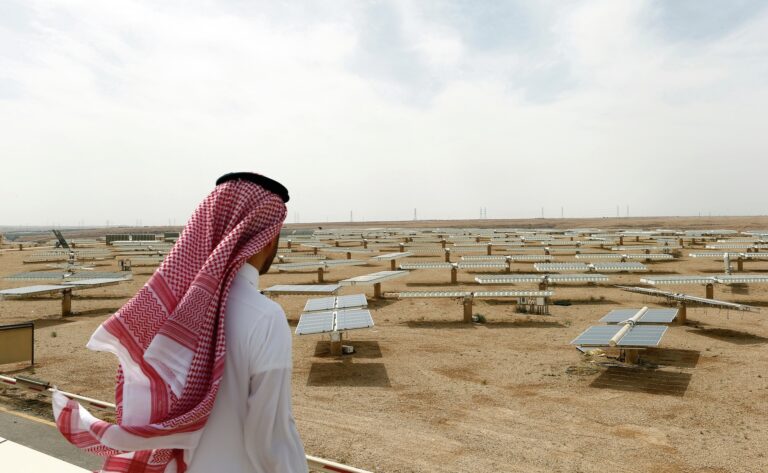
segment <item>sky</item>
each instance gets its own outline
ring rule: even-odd
[[[580,217],[631,215],[767,215],[768,141],[765,114],[768,109],[768,2],[744,0],[343,1],[172,1],[1,0],[0,5],[0,225],[182,225],[222,173],[253,170],[283,182],[291,192],[287,223],[414,219],[452,219],[478,218],[483,207],[488,218]]]

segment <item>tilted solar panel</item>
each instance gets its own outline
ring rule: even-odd
[[[671,323],[677,317],[678,311],[677,309],[665,309],[648,309],[642,317],[637,322],[641,324],[652,323]],[[601,322],[612,324],[624,322],[625,321],[636,314],[641,309],[616,309],[609,312],[607,315],[600,319]]]

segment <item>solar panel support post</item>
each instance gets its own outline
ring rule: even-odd
[[[64,317],[72,315],[71,305],[72,299],[72,289],[64,289],[62,293],[62,316]]]
[[[742,257],[740,255],[737,260],[737,271],[739,272],[743,272],[744,270],[744,261]]]
[[[511,256],[508,256],[504,259],[506,259],[507,266],[506,271],[507,273],[511,273],[512,271],[512,266],[513,260]]]
[[[444,250],[447,246],[447,240],[443,239],[441,239],[440,244],[441,242],[441,246]]]
[[[403,243],[399,243],[398,246],[399,246],[399,250],[400,252],[404,252],[405,250],[405,244]]]
[[[640,351],[637,349],[624,349],[623,354],[624,362],[628,364],[637,364],[639,361],[639,355]]]
[[[330,333],[330,351],[332,356],[340,356],[342,353],[342,332],[335,331]]]
[[[619,236],[619,246],[623,246],[624,244],[624,238],[623,236]]]
[[[492,243],[488,243],[487,246],[487,254],[488,256],[492,255],[493,245]]]
[[[319,267],[317,271],[318,277],[318,282],[322,284],[324,281],[324,273],[325,271],[323,267]]]
[[[450,255],[451,255],[451,251],[450,248],[445,248],[445,262],[451,262]]]
[[[397,260],[393,259],[391,260],[390,261],[390,269],[391,271],[395,271],[397,269],[396,266],[396,261]]]
[[[380,283],[376,283],[373,285],[374,289],[374,298],[379,299],[381,298],[381,283],[379,282]]]
[[[313,253],[314,255],[318,255],[318,247],[314,247],[313,249]]]
[[[471,295],[463,298],[463,323],[471,323],[473,316],[473,298]]]
[[[347,253],[346,251],[346,256],[347,258],[345,259],[350,260],[352,259],[352,253],[348,251]]]
[[[679,325],[685,325],[687,321],[687,304],[683,301],[679,302],[678,303],[678,308],[677,321]]]
[[[453,284],[457,284],[457,278],[458,270],[457,266],[453,266],[451,269],[451,283]]]
[[[19,244],[18,246],[18,250],[21,251],[23,251],[23,244]]]
[[[714,297],[714,284],[712,283],[707,283],[705,287],[705,297],[708,299],[713,299]]]
[[[287,249],[291,249],[292,247],[292,241],[289,239],[288,239],[286,244]]]

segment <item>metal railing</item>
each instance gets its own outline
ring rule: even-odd
[[[48,382],[20,376],[14,378],[0,375],[0,387],[8,386],[23,389],[41,394],[50,399],[54,389]],[[306,455],[309,471],[315,473],[370,473],[370,472],[317,457]],[[61,394],[82,404],[101,411],[114,413],[116,409],[115,404],[59,390]]]

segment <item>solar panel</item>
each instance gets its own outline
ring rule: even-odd
[[[261,291],[266,294],[273,294],[277,295],[284,294],[298,295],[307,294],[334,294],[342,287],[338,284],[319,285],[292,285],[275,285]]]
[[[111,272],[101,272],[85,271],[81,273],[57,272],[26,272],[13,274],[4,278],[6,280],[52,280],[75,279],[109,278],[118,279],[122,279],[126,277],[126,272],[120,272],[115,273]]]
[[[462,291],[408,291],[404,292],[400,292],[398,296],[400,299],[409,298],[449,298],[466,297],[472,294],[470,292]]]
[[[680,293],[675,293],[668,291],[638,287],[616,286],[618,288],[625,291],[660,297],[664,297],[673,300],[685,302],[689,302],[716,307],[746,311],[758,311],[759,309],[751,306],[713,299],[704,298]]]
[[[20,297],[34,295],[40,295],[60,292],[67,288],[66,286],[56,285],[36,285],[34,286],[30,286],[10,289],[0,290],[0,296],[7,297]]]
[[[585,272],[589,270],[588,264],[580,263],[537,263],[533,265],[535,270],[541,272],[566,271],[576,271]]]
[[[454,267],[454,263],[444,262],[430,262],[426,263],[406,263],[399,265],[400,269],[406,270],[427,269],[450,269]]]
[[[336,309],[341,309],[362,308],[367,306],[367,300],[365,294],[355,294],[351,295],[333,297],[310,299],[306,302],[303,312],[312,312]]]
[[[129,278],[122,277],[124,278],[98,278],[75,280],[68,280],[61,283],[67,286],[87,287],[94,287],[112,285],[127,281]]]
[[[501,255],[475,255],[473,256],[462,256],[461,259],[462,262],[467,262],[488,261],[506,261],[507,256]]]
[[[458,269],[504,269],[508,267],[507,262],[497,262],[489,261],[483,262],[480,261],[476,262],[462,262],[458,263]]]
[[[543,261],[541,262],[547,261],[551,261],[555,258],[549,255],[512,255],[510,257],[513,262],[522,262]]]
[[[622,347],[656,347],[660,343],[661,339],[667,330],[667,326],[652,325],[635,326],[618,342],[617,346]]]
[[[375,284],[407,275],[409,271],[380,271],[374,273],[358,276],[340,281],[341,286],[352,286],[360,284],[364,285],[367,284]]]
[[[549,281],[554,283],[561,282],[604,282],[610,280],[607,276],[600,274],[573,274],[569,275],[563,274],[553,274],[547,276]]]
[[[352,247],[348,248],[344,247],[328,247],[326,248],[321,248],[321,252],[322,251],[326,253],[373,253],[376,251],[372,249],[368,249],[361,247]]]
[[[409,248],[408,251],[417,254],[436,254],[441,255],[445,253],[445,249],[441,247],[435,247],[433,248]]]
[[[615,271],[619,272],[624,271],[646,271],[649,269],[641,263],[633,262],[617,262],[615,263],[594,263],[590,265],[594,270],[599,271]]]
[[[667,328],[666,326],[659,326],[651,325],[649,326],[638,326],[632,327],[626,335],[619,340],[617,346],[625,348],[628,347],[657,347]],[[571,342],[571,344],[581,346],[609,346],[609,341],[625,326],[621,325],[608,325],[606,326],[593,326],[588,328],[584,332]]]
[[[336,331],[343,331],[356,329],[369,328],[375,326],[370,312],[369,310],[356,309],[358,310],[343,310],[336,312]]]
[[[745,249],[750,248],[758,246],[751,243],[713,243],[705,246],[705,248],[710,249]]]
[[[742,274],[744,275],[719,275],[715,277],[716,282],[724,284],[753,284],[768,283],[768,275]]]
[[[535,282],[540,282],[544,277],[540,275],[512,275],[508,276],[480,276],[475,278],[475,281],[481,284],[513,284]]]
[[[372,260],[385,261],[394,260],[411,256],[413,256],[414,253],[410,251],[404,252],[397,252],[385,254],[373,257]]]
[[[296,335],[314,334],[332,332],[334,329],[334,315],[333,311],[325,311],[321,312],[305,313],[301,315],[300,319],[295,331]]]
[[[552,297],[555,293],[552,291],[476,291],[471,294],[476,298],[490,298],[521,297]]]
[[[715,277],[699,276],[659,276],[657,277],[653,277],[641,278],[639,282],[652,285],[672,285],[676,284],[680,285],[695,284],[702,284],[715,283]]]
[[[677,309],[648,309],[642,317],[637,322],[642,324],[649,323],[671,323],[676,318],[678,311]],[[611,311],[599,321],[606,323],[613,324],[623,322],[638,313],[639,309],[616,309]]]
[[[287,263],[273,264],[271,267],[279,271],[289,271],[304,270],[312,268],[316,269],[321,267],[325,267],[325,263],[322,261],[308,261],[306,262]]]
[[[349,259],[347,260],[343,259],[338,260],[325,260],[324,263],[326,267],[340,266],[357,265],[364,265],[368,263],[363,260]]]

